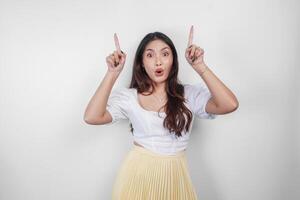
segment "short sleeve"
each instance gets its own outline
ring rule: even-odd
[[[187,102],[190,107],[191,111],[199,118],[206,119],[215,119],[217,115],[212,113],[207,113],[205,109],[207,103],[212,96],[208,88],[205,84],[201,83],[197,83],[199,84],[192,84],[194,85],[186,84],[184,85],[185,91],[185,95],[187,99],[188,102]]]
[[[112,118],[112,122],[108,123],[107,124],[107,125],[116,123],[116,122],[121,120],[122,119],[128,119],[129,96],[127,88],[120,88],[112,90],[107,102],[107,108],[106,106],[107,111],[111,114]]]

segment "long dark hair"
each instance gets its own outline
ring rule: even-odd
[[[152,41],[158,39],[162,40],[164,42],[171,48],[173,56],[173,64],[170,71],[169,75],[166,81],[166,85],[165,89],[167,94],[166,113],[166,118],[164,119],[163,126],[169,130],[169,132],[175,132],[175,136],[182,137],[181,132],[183,131],[187,132],[189,129],[193,114],[183,103],[187,101],[184,97],[184,87],[177,78],[178,74],[178,58],[176,49],[173,43],[170,38],[166,35],[160,32],[152,32],[154,33],[149,33],[143,38],[138,47],[135,56],[133,65],[132,76],[131,82],[129,88],[136,88],[139,94],[140,93],[147,91],[152,87],[151,95],[153,92],[154,84],[142,66],[143,64],[143,53],[147,44]],[[131,123],[131,131],[133,134],[133,128]]]

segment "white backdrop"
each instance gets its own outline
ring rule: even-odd
[[[125,120],[110,126],[95,126],[86,124],[83,120],[84,111],[88,102],[99,85],[107,68],[104,58],[114,50],[113,33],[118,34],[122,50],[127,53],[127,61],[123,70],[113,89],[129,85],[134,54],[138,44],[148,32],[160,31],[168,35],[173,41],[178,51],[180,68],[179,77],[183,83],[197,83],[202,79],[187,63],[184,56],[190,26],[194,24],[194,42],[204,49],[205,53],[204,59],[213,72],[232,90],[239,100],[239,108],[235,112],[225,115],[220,115],[214,120],[195,119],[187,155],[193,183],[201,200],[293,200],[300,199],[299,188],[300,183],[299,162],[299,96],[299,66],[297,56],[300,52],[299,27],[299,3],[295,0],[242,0],[160,1],[133,0],[129,1],[90,1],[76,0],[32,1],[0,0],[0,179],[0,200],[55,200],[110,199],[113,181],[124,157],[133,144],[129,128],[129,122]]]

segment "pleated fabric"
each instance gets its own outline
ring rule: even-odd
[[[187,163],[185,151],[178,152],[176,155],[162,155],[133,144],[133,148],[128,153],[124,159],[122,164],[118,172],[114,183],[112,195],[112,200],[197,200],[197,195],[190,176]]]

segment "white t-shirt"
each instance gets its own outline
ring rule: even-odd
[[[205,84],[200,83],[192,85],[188,84],[184,84],[185,93],[184,97],[188,100],[185,104],[193,113],[193,118],[190,127],[189,132],[182,132],[182,137],[177,137],[174,132],[170,133],[168,129],[163,127],[163,121],[166,115],[164,112],[149,111],[144,109],[138,102],[137,89],[133,88],[126,88],[124,87],[112,90],[108,100],[106,109],[112,115],[112,122],[105,125],[115,124],[114,123],[123,119],[127,119],[132,123],[133,129],[133,139],[145,148],[157,153],[164,155],[173,155],[177,152],[184,150],[188,144],[190,133],[195,116],[202,119],[215,119],[217,114],[208,113],[205,111],[205,107],[208,101],[211,97],[211,93]]]

